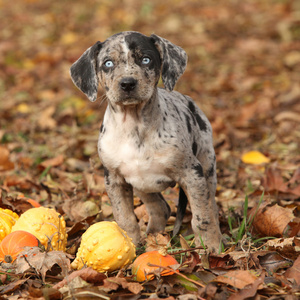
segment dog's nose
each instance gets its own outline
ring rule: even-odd
[[[121,89],[127,92],[129,92],[135,89],[135,88],[137,84],[137,80],[136,80],[132,77],[125,77],[127,78],[123,78],[120,82],[120,85]]]

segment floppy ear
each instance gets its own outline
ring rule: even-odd
[[[177,81],[182,74],[185,70],[187,63],[187,55],[185,51],[180,47],[170,42],[169,41],[154,34],[149,37],[154,43],[156,47],[160,54],[162,62],[162,80],[166,89],[169,91],[172,91]]]
[[[99,80],[97,74],[97,57],[100,51],[102,45],[99,41],[92,46],[93,47],[88,48],[76,62],[71,66],[70,70],[70,74],[73,82],[82,92],[86,94],[86,95],[90,101],[94,101],[97,99],[97,95]]]

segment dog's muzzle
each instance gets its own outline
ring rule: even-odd
[[[137,85],[137,80],[132,77],[126,77],[122,79],[119,84],[120,84],[120,87],[124,92],[129,93],[135,90],[135,89]]]
[[[138,90],[137,88],[138,82],[135,78],[131,77],[125,77],[120,80],[119,84],[120,92],[120,97],[118,102],[117,100],[117,104],[122,105],[135,105],[141,103],[142,101],[138,95]]]

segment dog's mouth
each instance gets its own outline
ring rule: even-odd
[[[144,101],[143,100],[138,98],[128,96],[126,97],[121,98],[116,101],[116,104],[122,106],[126,106],[131,105],[131,106],[135,105],[139,105],[139,104]]]

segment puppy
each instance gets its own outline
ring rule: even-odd
[[[91,101],[96,101],[99,82],[105,91],[108,104],[100,131],[98,150],[105,172],[105,184],[112,206],[115,220],[129,235],[137,245],[140,241],[140,229],[134,212],[133,199],[134,193],[141,198],[149,215],[147,234],[163,231],[170,214],[170,209],[160,192],[178,183],[180,187],[178,211],[173,233],[177,234],[180,228],[187,202],[189,201],[192,213],[192,225],[197,246],[201,245],[201,238],[210,250],[217,251],[220,245],[221,237],[218,218],[218,209],[215,201],[216,181],[216,159],[213,146],[211,126],[207,118],[190,97],[173,91],[175,84],[184,71],[187,63],[187,56],[184,50],[165,39],[153,34],[149,37],[137,32],[122,32],[111,37],[103,42],[98,42],[88,49],[83,54],[71,67],[70,71],[73,82]],[[165,89],[157,88],[161,76]]]

